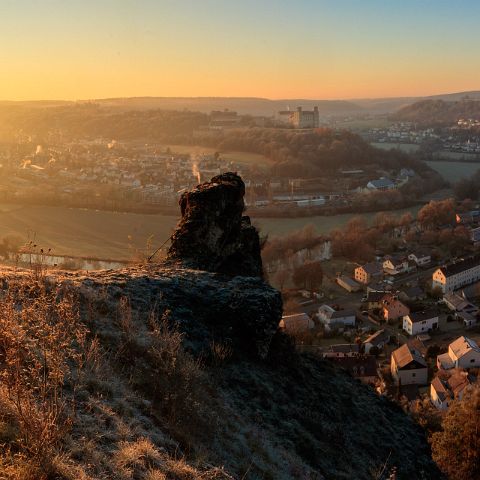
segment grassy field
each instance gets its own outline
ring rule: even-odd
[[[53,253],[60,255],[84,256],[110,259],[129,260],[135,255],[135,249],[145,249],[150,236],[153,243],[157,247],[170,236],[178,218],[172,216],[131,214],[59,207],[45,207],[0,205],[0,238],[9,235],[14,235],[20,237],[24,240],[34,239],[39,248],[52,248]]]
[[[462,178],[470,177],[473,174],[480,169],[480,162],[476,163],[471,162],[443,161],[427,161],[426,163],[432,168],[439,172],[445,179],[450,182],[455,182]]]
[[[300,217],[296,218],[258,218],[252,217],[253,223],[260,228],[261,234],[278,235],[285,235],[293,231],[300,229],[309,224],[313,224],[319,233],[328,233],[333,229],[342,227],[346,225],[350,219],[357,216],[357,214],[340,214],[342,215],[328,216]],[[408,211],[415,216],[420,208],[419,205],[408,209],[397,210],[390,212],[393,215],[399,216]],[[362,215],[370,222],[376,214],[376,213],[370,213]]]
[[[229,161],[242,164],[254,164],[261,167],[266,167],[272,165],[272,161],[263,155],[247,152],[237,152],[239,151],[224,152],[220,151],[221,157]],[[190,154],[194,155],[199,154],[212,154],[217,150],[213,148],[198,146],[174,145],[168,145],[172,152],[182,154]]]
[[[39,248],[52,249],[53,254],[60,255],[89,257],[118,260],[129,260],[133,258],[136,250],[146,250],[147,242],[151,239],[152,251],[168,239],[178,220],[176,216],[121,213],[60,207],[26,206],[0,204],[0,239],[9,235],[14,235],[26,242],[31,239],[35,241]],[[279,218],[253,218],[253,223],[260,228],[261,234],[284,235],[310,224],[314,225],[320,233],[328,233],[331,229],[343,226],[355,215],[347,214],[327,217]],[[408,209],[415,214],[419,207]],[[366,215],[367,219],[372,219],[375,213]],[[401,210],[393,213],[400,215],[407,210]]]

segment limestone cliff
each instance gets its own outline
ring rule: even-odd
[[[431,457],[423,431],[396,406],[325,361],[297,353],[288,337],[276,331],[282,312],[281,295],[263,280],[258,233],[243,214],[244,183],[236,174],[223,174],[181,196],[182,218],[172,239],[167,263],[88,273],[50,273],[42,281],[58,295],[71,290],[77,295],[82,319],[99,342],[101,361],[86,374],[82,385],[65,392],[76,397],[75,421],[62,446],[63,464],[73,465],[79,475],[48,477],[53,478],[146,479],[172,478],[185,479],[384,479],[393,466],[397,468],[397,479],[437,479],[441,477]],[[3,270],[4,288],[18,281],[21,271]]]

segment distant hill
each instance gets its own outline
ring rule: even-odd
[[[116,107],[131,109],[152,109],[156,108],[172,110],[188,110],[209,113],[213,110],[221,110],[228,109],[243,114],[271,116],[281,110],[294,109],[300,106],[308,110],[318,105],[320,115],[326,116],[335,115],[382,114],[391,113],[421,100],[430,99],[452,101],[460,100],[466,96],[480,100],[480,91],[472,91],[425,97],[401,97],[339,100],[303,99],[284,99],[274,100],[256,97],[143,97],[96,99],[92,101],[103,106]]]
[[[246,97],[134,97],[128,98],[94,99],[94,102],[104,106],[132,109],[151,109],[188,110],[209,113],[213,110],[221,110],[228,109],[243,114],[271,116],[281,110],[294,109],[299,106],[309,110],[318,105],[320,115],[351,114],[361,112],[362,108],[354,103],[342,100],[319,100],[297,99],[272,100],[264,98]]]
[[[75,101],[51,100],[27,101],[0,101],[0,106],[46,107],[65,106],[77,104],[94,103],[107,107],[128,110],[149,110],[153,109],[176,110],[184,110],[209,113],[213,110],[222,110],[227,109],[235,111],[241,114],[260,115],[269,117],[281,110],[294,109],[299,106],[309,110],[317,105],[321,116],[376,114],[388,114],[418,102],[426,100],[459,101],[468,96],[471,99],[480,100],[480,91],[469,91],[452,93],[423,97],[404,97],[364,98],[344,100],[301,99],[297,98],[272,100],[258,97],[136,97],[89,99]]]
[[[427,126],[446,126],[451,125],[461,118],[480,118],[480,99],[473,99],[469,96],[459,100],[447,101],[440,99],[430,99],[417,102],[402,108],[391,116],[392,119],[398,121],[408,121]],[[457,98],[453,95],[448,98]]]

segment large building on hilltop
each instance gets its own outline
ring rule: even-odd
[[[480,256],[475,256],[459,260],[459,261],[439,268],[433,273],[432,280],[432,288],[439,287],[443,293],[448,293],[480,280]]]
[[[292,111],[288,110],[279,112],[279,118],[283,121],[290,124],[295,128],[301,129],[310,128],[319,128],[319,113],[318,108],[316,105],[312,111],[303,110],[302,107],[297,107],[297,109]]]

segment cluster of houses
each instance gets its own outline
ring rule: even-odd
[[[339,275],[337,279],[337,283],[346,290],[350,292],[358,291],[365,287],[367,291],[386,290],[386,285],[392,284],[395,277],[399,275],[409,273],[414,271],[418,268],[423,268],[428,267],[431,263],[431,256],[429,251],[425,249],[419,249],[408,254],[402,254],[388,255],[381,257],[377,257],[376,261],[367,263],[356,267],[352,278],[345,275]]]
[[[387,275],[395,276],[409,271],[413,262],[416,267],[429,266],[431,261],[428,252],[418,251],[402,256],[387,256],[382,260],[360,266],[355,269],[355,279],[344,277],[336,279],[350,287],[366,287],[367,294],[362,298],[363,311],[343,309],[338,305],[321,305],[316,312],[284,316],[281,325],[290,333],[307,332],[321,325],[327,331],[337,328],[341,332],[351,328],[356,328],[357,343],[342,343],[319,348],[321,355],[346,370],[357,379],[373,386],[380,392],[388,391],[387,384],[414,400],[422,390],[429,395],[432,404],[441,410],[445,410],[453,400],[461,398],[467,388],[477,382],[477,370],[480,366],[480,348],[472,338],[462,335],[450,343],[445,352],[438,355],[433,363],[427,357],[425,342],[429,341],[433,332],[440,329],[440,316],[453,317],[467,328],[475,325],[480,314],[480,309],[475,303],[474,297],[478,297],[477,288],[472,284],[480,280],[480,257],[461,258],[432,272],[432,288],[438,287],[444,295],[436,302],[417,302],[426,298],[425,292],[418,285],[396,293],[391,285],[389,289],[376,289],[379,282]],[[360,342],[357,337],[367,330],[360,328],[365,318],[377,323],[386,322],[383,328],[378,329]],[[392,380],[387,380],[376,358],[383,352],[386,356]],[[439,303],[448,308],[451,314],[441,313]],[[403,344],[395,348],[401,341],[400,332],[407,337]]]
[[[465,153],[480,153],[480,139],[478,135],[472,134],[469,138],[465,140],[463,135],[457,135],[457,130],[468,130],[477,128],[480,123],[479,119],[459,119],[454,127],[444,129],[438,133],[433,128],[417,129],[415,123],[407,122],[396,123],[386,128],[373,128],[362,134],[366,140],[373,142],[392,144],[409,144],[420,145],[427,141],[434,141],[439,144],[441,150]]]
[[[422,342],[412,343],[408,342],[392,352],[390,367],[391,374],[395,383],[400,386],[414,385],[419,386],[425,386],[429,384],[429,394],[432,404],[442,410],[446,409],[453,400],[461,398],[466,388],[475,383],[477,379],[474,369],[480,367],[480,348],[475,341],[465,336],[461,336],[448,345],[448,351],[437,356],[436,363],[437,371],[429,383],[429,367],[425,355],[425,349],[417,345]]]
[[[87,189],[94,191],[105,188],[116,192],[118,199],[129,200],[145,204],[158,204],[173,205],[178,200],[178,192],[224,171],[241,169],[239,165],[235,165],[217,155],[205,154],[192,155],[171,153],[169,149],[132,142],[87,141],[87,140],[43,148],[39,145],[35,153],[26,153],[21,150],[4,152],[1,157],[3,167],[8,169],[14,177],[23,182],[24,190],[28,186],[27,181],[37,186],[40,181],[43,189],[47,187],[58,195],[76,198]]]

